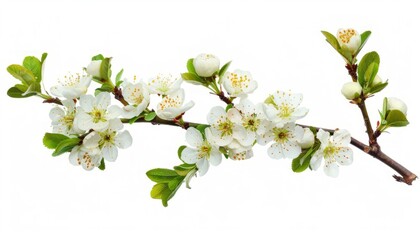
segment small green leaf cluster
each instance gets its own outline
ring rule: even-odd
[[[220,90],[218,86],[219,83],[217,79],[221,79],[224,74],[227,70],[231,62],[230,61],[225,64],[217,71],[211,76],[209,77],[202,77],[198,75],[193,64],[194,58],[190,58],[187,62],[186,67],[187,65],[187,71],[189,72],[182,73],[181,76],[186,82],[196,85],[201,85],[206,87],[210,89],[213,93],[218,94],[220,93]]]
[[[43,53],[41,59],[39,59],[33,56],[28,56],[24,58],[22,65],[17,64],[13,64],[7,67],[7,71],[15,78],[21,82],[10,88],[7,92],[7,96],[14,98],[25,98],[30,97],[36,95],[46,98],[46,96],[42,94],[41,86],[42,76],[42,67],[45,60],[47,56],[47,53]]]
[[[341,47],[336,37],[332,34],[326,31],[321,31],[324,36],[326,37],[326,41],[345,59],[347,63],[351,64],[355,64],[357,61],[356,57],[361,50],[364,46],[371,33],[371,31],[366,31],[364,32],[360,35],[361,39],[361,43],[359,47],[355,53],[352,53],[348,51],[348,50]]]
[[[388,102],[388,98],[384,98],[383,103],[382,111],[379,112],[381,120],[379,125],[378,130],[382,132],[386,130],[387,128],[392,127],[403,127],[408,125],[409,123],[405,114],[401,110],[395,109],[389,109]]]
[[[312,157],[315,153],[320,147],[321,146],[321,142],[315,137],[315,141],[313,145],[310,148],[306,149],[302,149],[302,153],[299,156],[292,160],[292,164],[291,166],[293,171],[297,173],[303,172],[304,171],[309,168],[310,168],[310,161]],[[309,128],[316,137],[317,130],[313,128]]]
[[[158,168],[150,170],[146,173],[147,177],[151,180],[156,183],[152,188],[150,194],[152,198],[157,199],[161,199],[162,205],[166,207],[168,206],[168,202],[175,194],[184,181],[188,182],[187,183],[187,187],[189,187],[188,183],[191,177],[195,174],[196,170],[195,164],[187,164],[185,163],[178,166],[175,166],[173,170],[171,169]]]
[[[54,149],[54,151],[51,155],[55,157],[67,152],[69,152],[76,146],[81,144],[82,140],[78,137],[69,137],[65,135],[54,133],[47,133],[44,135],[43,142],[44,146],[48,148],[49,149]]]
[[[377,75],[379,69],[380,59],[378,52],[373,51],[364,55],[359,64],[358,69],[358,82],[362,87],[364,96],[367,97],[381,91],[388,85],[388,81],[384,82],[385,83],[379,82],[377,83],[374,81]]]

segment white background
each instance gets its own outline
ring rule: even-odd
[[[350,81],[342,60],[325,41],[319,30],[328,30],[334,34],[339,27],[352,27],[360,31],[372,30],[373,34],[361,54],[377,50],[381,57],[380,77],[390,80],[389,87],[367,103],[373,123],[379,118],[377,112],[385,95],[402,98],[409,106],[408,117],[411,123],[406,129],[390,129],[391,134],[383,134],[380,139],[383,150],[415,173],[420,174],[419,144],[420,110],[418,106],[419,26],[420,18],[415,4],[405,1],[333,1],[329,2],[273,1],[220,1],[160,2],[99,1],[37,2],[1,1],[0,6],[0,142],[0,239],[265,239],[388,239],[419,238],[418,219],[420,212],[420,181],[409,187],[393,180],[393,170],[354,148],[354,164],[348,167],[341,167],[339,179],[328,178],[322,171],[294,174],[290,168],[290,160],[272,160],[266,154],[266,147],[256,146],[254,159],[240,162],[225,160],[217,167],[211,167],[206,176],[192,179],[192,191],[182,187],[166,208],[148,196],[153,183],[146,178],[145,171],[158,167],[171,167],[180,163],[176,155],[177,147],[185,143],[183,130],[164,126],[135,125],[127,126],[134,138],[133,147],[119,152],[118,161],[107,164],[106,171],[87,171],[69,164],[67,156],[51,157],[51,151],[42,146],[43,133],[51,130],[48,115],[51,105],[41,104],[41,98],[11,99],[6,96],[7,89],[18,82],[5,72],[8,64],[21,63],[24,56],[33,55],[40,57],[43,52],[48,52],[44,77],[47,88],[68,71],[77,71],[88,64],[90,57],[98,53],[113,57],[114,74],[123,66],[127,77],[135,75],[146,80],[158,72],[179,73],[185,71],[185,60],[202,52],[214,53],[224,62],[233,60],[231,67],[250,71],[260,86],[251,97],[256,103],[277,89],[304,93],[303,105],[311,110],[300,123],[333,128],[346,128],[356,137],[366,142],[362,119],[356,106],[348,104],[339,91],[343,83]],[[184,118],[203,122],[210,106],[224,105],[204,89],[184,84],[188,100],[193,99],[197,104]]]

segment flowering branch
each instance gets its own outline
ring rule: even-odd
[[[82,73],[71,74],[66,76],[50,89],[52,96],[44,89],[42,82],[42,66],[47,55],[43,54],[41,59],[31,56],[25,58],[22,65],[12,64],[7,69],[11,75],[21,81],[6,92],[10,97],[19,98],[37,96],[54,105],[49,114],[52,123],[52,133],[46,133],[43,140],[45,146],[53,150],[53,156],[69,153],[70,163],[88,170],[96,168],[104,171],[106,163],[115,161],[118,155],[118,150],[131,146],[133,139],[127,130],[123,131],[124,123],[149,123],[153,125],[177,126],[184,129],[187,145],[181,145],[178,150],[178,157],[182,163],[172,169],[160,168],[150,170],[145,174],[155,183],[150,193],[152,198],[160,199],[165,207],[183,183],[189,188],[192,177],[196,175],[204,176],[211,166],[218,166],[224,158],[234,160],[244,160],[253,157],[253,147],[257,144],[268,145],[267,154],[271,159],[291,159],[292,171],[301,172],[308,169],[316,171],[322,164],[324,173],[328,176],[336,178],[339,174],[339,166],[347,166],[353,163],[353,152],[349,144],[382,161],[402,176],[393,175],[396,180],[411,185],[417,176],[382,152],[377,140],[383,131],[392,127],[402,127],[408,125],[407,114],[407,105],[397,98],[384,98],[379,124],[374,132],[366,106],[366,100],[386,87],[388,83],[382,81],[378,75],[379,63],[379,55],[375,52],[366,53],[359,63],[356,58],[370,35],[369,30],[359,35],[354,29],[339,30],[337,37],[327,32],[322,32],[330,44],[345,60],[347,69],[352,81],[344,84],[341,92],[352,104],[356,104],[361,111],[369,139],[369,145],[351,137],[349,131],[342,129],[334,130],[298,124],[297,120],[305,117],[309,110],[301,106],[303,95],[290,92],[276,91],[268,95],[264,102],[254,104],[248,97],[257,87],[257,83],[249,72],[241,70],[228,71],[230,61],[221,67],[219,59],[211,54],[201,54],[186,61],[187,72],[181,73],[181,78],[168,74],[159,74],[153,77],[146,83],[140,80],[122,78],[123,70],[112,76],[110,57],[106,58],[100,54],[95,56]],[[222,101],[227,107],[213,106],[207,115],[207,122],[202,124],[183,120],[186,112],[196,104],[192,101],[185,101],[185,92],[181,85],[184,81],[208,89]],[[92,95],[87,93],[92,81],[99,84]],[[160,99],[155,107],[151,107],[151,97],[153,93]],[[118,102],[118,105],[112,105],[111,93]]]

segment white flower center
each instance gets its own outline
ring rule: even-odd
[[[80,84],[80,81],[81,77],[79,73],[74,74],[70,74],[69,72],[69,74],[64,76],[63,79],[59,79],[59,83],[63,86],[68,87],[72,87],[76,86]]]
[[[106,113],[107,112],[103,109],[94,108],[90,114],[92,117],[92,121],[95,123],[97,123],[101,121],[104,122],[108,121],[107,120],[105,117]]]
[[[228,119],[225,120],[227,121],[218,120],[216,125],[215,128],[221,132],[222,137],[227,136],[229,136],[233,134],[233,128],[234,124]]]
[[[252,79],[249,79],[247,75],[239,75],[236,73],[231,73],[227,76],[231,83],[234,88],[240,88],[240,89],[244,88],[248,88],[249,84],[251,80]]]
[[[165,93],[169,91],[173,83],[173,80],[171,75],[159,75],[154,79],[150,81],[149,86],[152,85],[157,85],[156,90],[158,90],[160,92]]]
[[[136,89],[135,87],[129,96],[129,99],[128,100],[133,103],[137,105],[141,104],[144,98],[143,96],[140,88],[136,87]]]
[[[356,35],[356,31],[353,29],[344,29],[338,32],[338,37],[342,42],[346,44],[349,43],[351,38]]]
[[[274,128],[273,130],[274,136],[274,140],[278,143],[284,143],[288,141],[291,136],[292,138],[290,131],[286,130],[288,129],[278,128]]]
[[[200,158],[204,158],[208,160],[210,158],[210,154],[212,149],[211,145],[206,141],[205,140],[203,144],[202,144],[198,150],[199,150],[198,157]]]
[[[112,145],[115,145],[115,137],[117,134],[117,132],[115,131],[111,132],[107,131],[107,132],[100,133],[101,139],[99,143],[100,148],[101,147],[106,143],[108,143]]]
[[[283,102],[278,108],[279,108],[279,112],[278,115],[279,117],[284,119],[285,118],[290,118],[291,114],[294,112],[294,108],[293,108],[288,104]]]
[[[179,96],[174,97],[176,98],[171,98],[167,96],[165,97],[164,97],[162,101],[158,106],[159,110],[163,110],[170,107],[177,108],[179,108],[181,106],[182,102]]]

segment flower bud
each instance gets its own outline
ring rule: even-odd
[[[315,140],[313,132],[308,128],[304,128],[304,134],[302,138],[299,143],[299,144],[302,149],[306,149],[311,147],[314,143]]]
[[[337,33],[337,39],[340,45],[344,50],[348,50],[352,55],[356,53],[358,50],[361,44],[361,37],[358,33],[358,32],[353,29],[339,29]]]
[[[208,77],[212,76],[215,72],[219,70],[220,63],[219,59],[215,56],[211,54],[205,54],[203,53],[199,55],[193,60],[193,64],[196,72],[199,76],[204,77]]]
[[[101,78],[100,72],[100,68],[101,66],[102,60],[94,60],[87,66],[86,70],[87,74],[91,75],[92,76],[97,78]]]
[[[342,88],[341,91],[345,98],[349,100],[352,100],[360,96],[362,91],[362,88],[358,82],[347,82],[349,83],[345,83]]]
[[[401,100],[397,98],[388,97],[390,98],[387,98],[387,110],[397,110],[401,111],[404,115],[407,115],[407,105]]]
[[[377,75],[376,75],[372,83],[372,86],[375,86],[382,83],[382,79]]]

